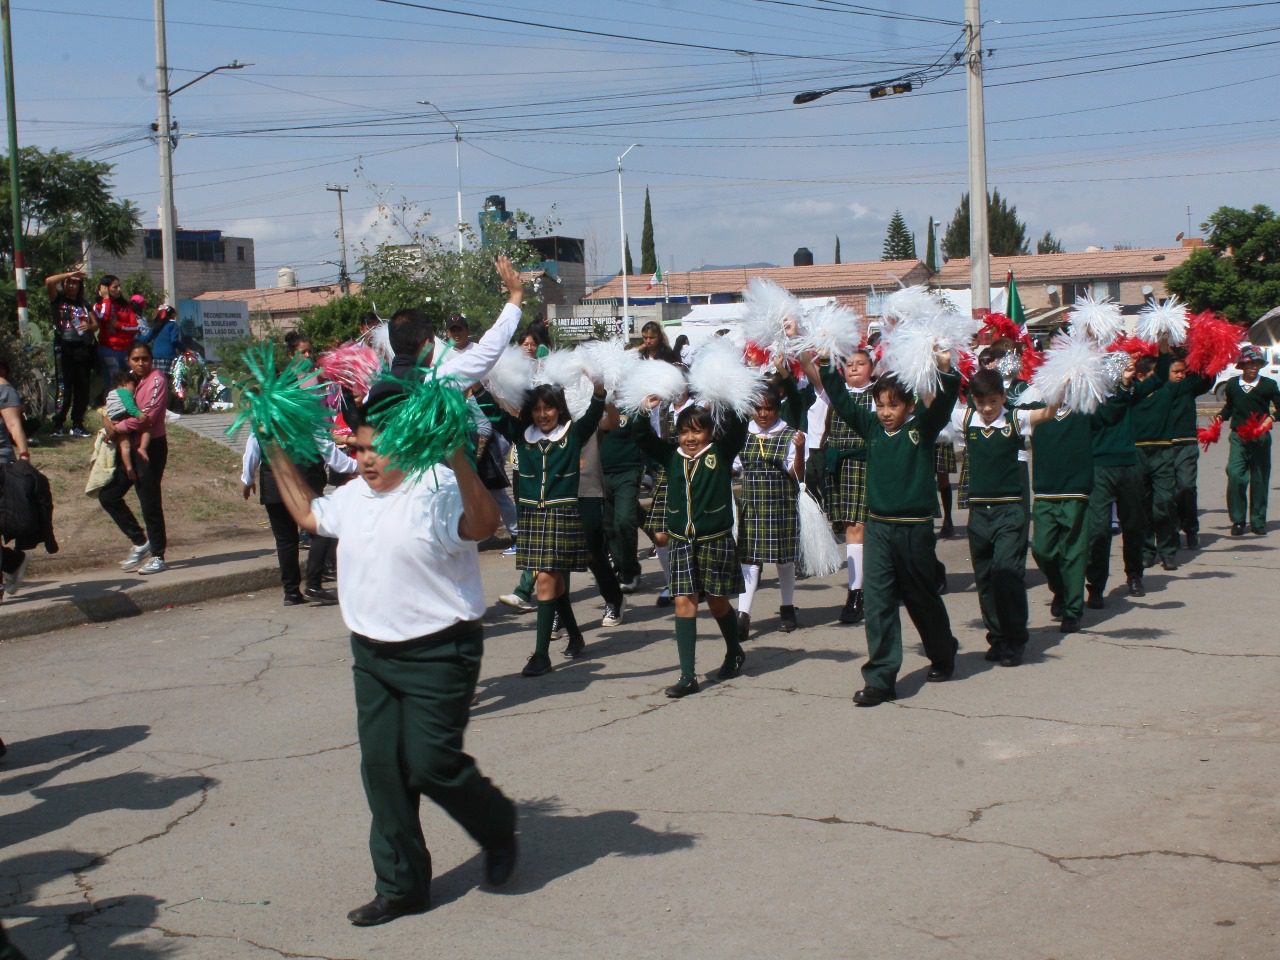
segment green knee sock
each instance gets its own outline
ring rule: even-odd
[[[537,601],[536,642],[536,654],[547,656],[550,648],[552,626],[558,600],[541,600]]]
[[[682,678],[696,678],[695,669],[696,619],[692,617],[675,617],[676,642]]]
[[[737,617],[735,612],[731,609],[723,615],[715,618],[717,624],[725,640],[728,652],[735,653],[741,651],[741,645],[737,638]]]

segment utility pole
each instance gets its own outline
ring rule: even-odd
[[[348,191],[349,187],[329,184],[325,187],[327,191],[337,193],[339,222],[337,235],[340,246],[340,266],[339,283],[341,291],[344,296],[349,294],[350,283],[349,279],[343,207],[343,195]]]
[[[983,77],[982,25],[979,0],[965,0],[967,119],[968,126],[971,295],[972,313],[975,318],[985,317],[990,311],[990,264]]]
[[[13,244],[13,262],[14,266],[19,337],[25,337],[28,329],[27,280],[19,187],[19,163],[11,32],[10,0],[0,0],[0,19],[2,23],[9,154],[9,171],[11,182],[11,205]]]
[[[628,276],[626,260],[627,242],[623,198],[623,160],[630,151],[641,145],[632,143],[617,159],[618,195],[620,227],[620,250],[623,293],[621,324],[623,329],[618,332],[629,337],[632,332],[629,325],[629,303]]]
[[[160,161],[161,210],[160,215],[163,284],[166,301],[176,307],[178,303],[178,291],[176,277],[176,217],[173,189],[172,156],[173,149],[166,33],[165,7],[164,0],[155,0],[156,70],[156,84],[158,103],[158,118],[157,133]]]

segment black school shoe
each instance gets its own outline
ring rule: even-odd
[[[390,900],[378,894],[372,901],[349,912],[346,918],[355,926],[367,927],[389,922],[403,916],[423,913],[430,909],[429,897],[425,897],[396,901]]]
[[[284,594],[282,605],[286,607],[305,604],[307,602],[300,592],[295,591]]]
[[[741,675],[743,665],[745,661],[745,652],[739,649],[727,652],[717,675],[718,680],[723,681],[735,678]]]
[[[746,642],[749,637],[751,618],[749,614],[738,611],[737,618],[736,638],[739,644]]]
[[[861,588],[848,590],[846,602],[839,616],[838,621],[843,624],[856,624],[864,620],[864,603],[863,592]]]
[[[518,847],[516,837],[514,833],[508,841],[498,846],[485,849],[485,883],[491,887],[498,887],[504,885],[510,878],[514,870],[518,857]]]
[[[565,657],[569,659],[578,659],[583,655],[585,648],[585,642],[582,634],[580,632],[570,636],[569,640],[562,652]]]
[[[700,691],[700,687],[696,678],[683,676],[674,684],[663,691],[668,698],[679,699],[691,694],[695,694]]]
[[[1003,651],[1003,656],[999,661],[1000,667],[1014,667],[1020,665],[1023,660],[1023,649],[1020,647],[1008,647]]]
[[[926,682],[945,682],[952,678],[954,671],[954,666],[950,669],[946,669],[934,666],[929,669],[926,675]]]
[[[1006,654],[1005,647],[998,645],[992,645],[984,655],[984,659],[988,662],[998,662],[1002,660]]]
[[[787,633],[795,631],[798,627],[795,608],[793,605],[783,605],[779,609],[780,621],[779,628],[781,632]]]
[[[1098,588],[1090,587],[1088,591],[1086,604],[1089,609],[1104,609],[1105,607],[1103,588],[1099,587]]]
[[[896,691],[867,686],[853,694],[853,702],[859,707],[873,707],[885,702],[896,700]]]
[[[1059,618],[1063,615],[1064,609],[1064,600],[1059,596],[1055,595],[1052,600],[1050,607],[1051,616],[1055,618]]]
[[[542,654],[534,653],[529,659],[522,671],[522,676],[527,677],[536,677],[544,675],[552,670],[550,659],[546,654]]]
[[[1064,617],[1059,626],[1059,631],[1064,634],[1068,634],[1080,631],[1080,622],[1078,618],[1068,617]]]
[[[1136,598],[1145,597],[1146,593],[1141,577],[1130,577],[1127,582],[1128,596]]]
[[[312,603],[322,606],[331,606],[338,604],[338,597],[336,592],[331,590],[320,587],[307,587],[302,590],[302,596]]]
[[[1161,565],[1162,569],[1169,572],[1176,571],[1179,566],[1177,562],[1173,558],[1169,557],[1161,560]]]
[[[1265,536],[1267,532],[1265,526],[1251,526],[1251,532],[1256,535],[1261,536]]]
[[[1198,533],[1189,531],[1185,533],[1185,547],[1188,549],[1197,549],[1199,546],[1199,540]]]
[[[1230,529],[1230,536],[1241,536],[1245,533],[1246,525],[1243,523],[1233,523]]]

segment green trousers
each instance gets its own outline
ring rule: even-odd
[[[1198,463],[1200,452],[1198,443],[1193,441],[1188,443],[1176,443],[1172,448],[1173,452],[1175,495],[1175,510],[1177,525],[1184,533],[1195,534],[1199,532],[1198,509]]]
[[[629,583],[640,575],[640,565],[637,557],[639,520],[639,492],[642,469],[638,467],[604,474],[604,528],[609,554],[621,580]]]
[[[372,819],[369,844],[375,873],[375,892],[393,901],[427,896],[433,872],[419,817],[420,798],[424,795],[436,802],[485,849],[508,842],[515,828],[515,808],[511,801],[479,772],[473,759],[463,751],[463,738],[483,654],[483,632],[478,622],[450,628],[451,639],[434,645],[402,647],[398,644],[373,644],[361,637],[352,637],[353,670],[362,776]]]
[[[1094,464],[1094,487],[1089,497],[1087,580],[1089,588],[1101,591],[1105,589],[1109,575],[1111,546],[1110,515],[1112,503],[1116,505],[1121,534],[1125,578],[1141,578],[1143,574],[1142,553],[1145,522],[1141,476],[1136,465],[1116,466]]]
[[[922,639],[927,655],[934,666],[948,672],[953,670],[958,644],[951,631],[947,610],[938,591],[938,566],[935,535],[932,523],[890,523],[869,519],[865,526],[864,549],[864,603],[869,658],[862,668],[865,685],[896,693],[896,681],[903,657],[899,602],[903,605]]]
[[[1176,500],[1175,449],[1170,445],[1160,446],[1141,446],[1137,447],[1139,471],[1142,479],[1145,511],[1145,527],[1143,543],[1143,566],[1149,566],[1158,561],[1175,558],[1178,546],[1178,533]]]
[[[1072,499],[1036,499],[1033,506],[1033,532],[1032,551],[1035,561],[1046,578],[1052,594],[1063,602],[1063,618],[1079,620],[1083,613],[1088,524],[1088,500],[1084,498]]]
[[[1255,531],[1264,530],[1266,525],[1269,482],[1271,463],[1271,437],[1269,433],[1263,435],[1259,440],[1245,443],[1232,430],[1227,468],[1227,505],[1232,524],[1247,524]]]
[[[618,575],[609,561],[606,543],[606,530],[604,520],[604,499],[599,497],[579,497],[578,503],[588,558],[588,568],[596,582],[599,593],[605,602],[616,607],[621,603],[622,595]]]
[[[1028,636],[1028,611],[1026,581],[1026,556],[1028,544],[1028,516],[1026,502],[991,504],[974,503],[971,499],[968,523],[968,540],[982,618],[989,644],[995,648],[1019,650],[1025,646]]]

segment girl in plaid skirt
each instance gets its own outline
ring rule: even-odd
[[[829,410],[825,446],[830,493],[829,512],[832,523],[844,529],[847,558],[847,598],[839,618],[840,623],[855,624],[863,620],[863,571],[862,556],[866,514],[866,444],[863,438],[838,417],[832,417]],[[872,388],[873,357],[868,350],[860,350],[853,353],[846,362],[844,369],[846,390],[855,402],[874,412],[875,407]]]
[[[585,413],[576,422],[572,420],[562,388],[543,383],[531,389],[519,419],[520,430],[513,439],[518,455],[518,516],[517,568],[536,571],[537,627],[535,651],[521,673],[528,678],[543,675],[552,669],[549,654],[553,622],[557,615],[569,638],[563,654],[571,659],[581,656],[585,645],[566,591],[566,572],[587,570],[586,546],[578,505],[579,465],[582,445],[593,435],[604,411],[604,391],[598,387]]]
[[[670,539],[671,591],[674,598],[676,637],[681,673],[678,682],[664,691],[668,697],[677,698],[700,691],[695,671],[696,620],[699,594],[703,594],[726,643],[726,654],[717,678],[730,679],[739,675],[746,657],[738,638],[736,617],[728,596],[742,591],[744,584],[733,533],[732,463],[742,449],[747,434],[746,421],[732,416],[718,434],[712,415],[704,408],[688,405],[676,420],[676,442],[657,437],[647,416],[633,418],[634,439],[648,457],[666,465],[668,475],[666,530]],[[646,409],[652,409],[656,398],[649,398]]]
[[[780,417],[782,399],[780,387],[774,387],[763,396],[748,427],[749,434],[740,457],[742,468],[742,495],[739,529],[739,554],[745,587],[739,596],[737,620],[739,643],[749,636],[751,607],[766,562],[776,564],[781,598],[779,630],[790,632],[797,628],[794,604],[795,564],[798,550],[799,522],[797,503],[799,484],[804,475],[804,434],[787,426]]]
[[[651,505],[642,528],[654,543],[655,554],[663,573],[664,585],[657,598],[656,604],[660,607],[670,606],[672,602],[669,544],[666,528],[667,473],[665,460],[656,465]],[[657,405],[649,414],[654,433],[660,437],[666,438],[672,434],[676,420],[680,414],[694,403],[686,391],[680,398],[669,405]]]

